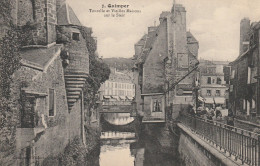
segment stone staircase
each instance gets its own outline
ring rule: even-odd
[[[83,87],[87,78],[87,75],[71,74],[65,74],[65,84],[67,95],[67,97],[68,107],[70,111],[71,109],[77,100],[80,99],[81,93],[83,89]]]

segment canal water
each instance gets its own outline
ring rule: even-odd
[[[184,164],[180,161],[176,155],[178,153],[172,153],[172,151],[169,151],[160,145],[156,139],[150,136],[143,134],[138,134],[134,132],[114,131],[109,131],[105,130],[107,131],[102,131],[101,136],[101,143],[98,148],[98,152],[95,152],[88,162],[92,166],[184,166]],[[114,122],[116,121],[111,116]]]

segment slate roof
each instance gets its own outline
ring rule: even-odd
[[[187,39],[190,38],[190,40],[188,40],[188,43],[198,43],[197,39],[194,37],[190,31],[188,31],[187,34]]]
[[[147,34],[146,34],[134,45],[145,45]]]
[[[65,3],[66,4],[64,4],[58,9],[57,14],[57,24],[60,25],[75,25],[82,26],[81,22],[79,20],[73,10],[69,5]]]
[[[141,54],[138,58],[136,63],[144,63],[149,53],[152,48],[152,46],[157,36],[158,26],[156,31],[152,31],[148,32],[148,36],[147,34],[146,37],[145,45]]]
[[[44,47],[31,48],[24,48],[20,53],[22,60],[28,64],[33,65],[40,68],[44,68],[48,63],[60,49],[61,47],[60,45],[56,45],[48,48]]]

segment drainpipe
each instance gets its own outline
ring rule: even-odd
[[[257,44],[258,49],[257,64],[258,65],[257,68],[257,85],[256,89],[257,91],[256,96],[257,94],[256,99],[256,104],[257,102],[256,109],[256,116],[259,117],[260,117],[260,91],[259,93],[260,89],[260,79],[259,81],[260,77],[260,63],[259,65],[260,61],[260,56],[259,58],[260,54],[259,55],[260,51],[260,38],[259,40],[260,36],[260,30],[258,30],[258,46]]]
[[[86,145],[85,131],[84,126],[84,98],[83,89],[81,92],[81,136],[83,144]]]

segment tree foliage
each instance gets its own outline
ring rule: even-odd
[[[1,27],[5,29],[5,35],[1,30],[0,46],[0,133],[1,137],[0,138],[0,154],[11,153],[15,148],[15,133],[16,129],[15,127],[17,122],[16,112],[17,108],[10,108],[9,103],[10,105],[10,86],[12,82],[12,76],[15,71],[20,67],[20,57],[19,50],[22,42],[18,39],[23,36],[12,23],[11,13],[12,7],[12,1],[8,0],[2,0],[0,3],[0,22],[2,23]],[[4,160],[0,161],[0,165],[5,165],[6,163],[12,163],[11,158],[5,162]],[[1,159],[4,156],[0,156]]]
[[[108,78],[109,80],[110,70],[107,64],[102,61],[98,56],[96,52],[97,48],[96,40],[91,36],[91,29],[90,29],[86,27],[81,27],[81,33],[85,39],[89,54],[89,73],[90,77],[88,78],[84,87],[84,95],[85,101],[84,99],[85,105],[89,110],[95,106],[96,102],[98,99],[97,95],[102,83],[104,83]]]

